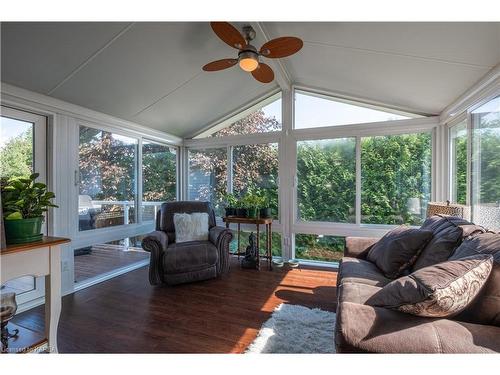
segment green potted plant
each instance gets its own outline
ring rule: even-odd
[[[246,203],[244,199],[245,198],[241,198],[237,200],[236,205],[236,216],[241,217],[247,217],[248,211],[247,213]]]
[[[51,207],[59,207],[50,201],[56,196],[53,192],[48,192],[46,184],[34,181],[39,177],[39,173],[35,173],[26,178],[18,178],[2,179],[1,186],[2,206],[3,210],[6,239],[8,244],[12,244],[27,243],[37,241],[42,238],[41,228],[44,219],[43,214]]]
[[[247,193],[243,199],[245,207],[247,208],[248,216],[250,218],[257,218],[258,210],[260,202],[260,198],[256,195],[251,193]]]
[[[258,194],[259,198],[259,217],[262,218],[268,218],[272,217],[271,209],[269,204],[269,200],[267,196],[261,191],[260,190]]]
[[[226,217],[228,216],[232,216],[236,215],[237,206],[238,200],[235,195],[231,193],[227,193],[224,197],[225,205],[225,211]]]

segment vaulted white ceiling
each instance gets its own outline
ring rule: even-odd
[[[188,136],[243,105],[277,88],[277,83],[261,84],[237,67],[214,73],[203,72],[200,67],[213,60],[236,56],[237,51],[226,45],[215,36],[208,23],[1,23],[1,80],[5,82],[176,135]],[[393,106],[422,113],[437,114],[500,62],[500,23],[291,23],[267,22],[260,25],[270,38],[289,35],[304,39],[304,47],[298,54],[280,60],[292,83],[384,103]],[[264,43],[264,36],[257,30],[256,47]]]

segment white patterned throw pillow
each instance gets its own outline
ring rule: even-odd
[[[176,243],[186,242],[191,241],[204,241],[208,240],[208,234],[209,236],[208,227],[208,213],[197,212],[192,214],[182,213],[174,213],[174,223],[176,235]]]

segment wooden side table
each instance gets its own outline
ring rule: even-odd
[[[28,351],[37,348],[46,344],[50,353],[57,352],[57,330],[61,308],[61,252],[60,245],[71,241],[65,238],[51,237],[43,237],[42,240],[36,242],[16,245],[8,245],[4,248],[0,250],[0,285],[9,280],[28,275],[35,276],[45,276],[45,337],[29,343],[25,343],[24,340],[20,340],[23,346],[15,349],[23,351]],[[20,335],[23,334],[22,329]]]
[[[269,270],[272,270],[272,218],[250,218],[232,216],[224,217],[223,216],[223,220],[226,224],[227,229],[231,223],[236,223],[238,228],[237,233],[237,253],[238,257],[245,254],[240,251],[240,238],[241,224],[252,224],[256,225],[256,235],[257,257],[257,269],[260,269],[260,259],[262,258],[268,261]],[[260,225],[265,225],[266,231],[266,255],[260,255]]]

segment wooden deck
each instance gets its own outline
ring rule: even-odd
[[[148,284],[148,268],[144,267],[64,297],[58,335],[59,351],[63,353],[242,353],[255,338],[261,326],[270,316],[275,307],[282,303],[295,304],[335,311],[336,305],[336,272],[328,269],[279,269],[272,271],[242,270],[233,257],[231,272],[223,278],[172,287],[164,286],[154,287]],[[39,307],[14,317],[15,323],[37,331],[43,331],[43,308]]]
[[[100,244],[92,246],[92,250],[90,254],[79,255],[74,257],[75,282],[78,282],[133,264],[145,259],[149,259],[149,254],[140,248],[134,247],[127,247],[119,245]]]

